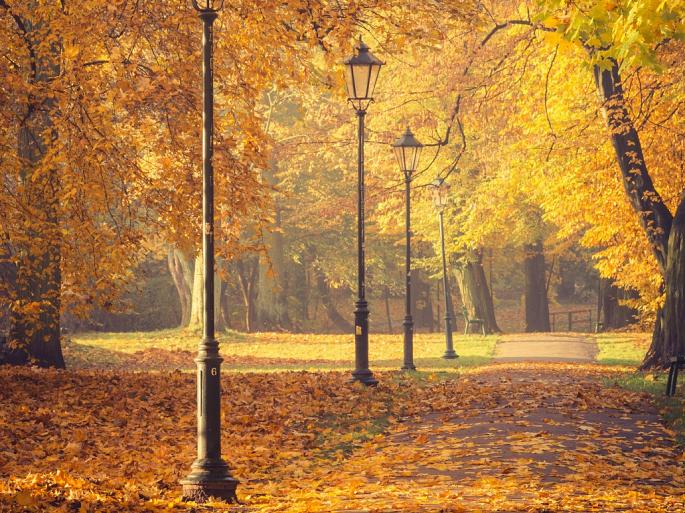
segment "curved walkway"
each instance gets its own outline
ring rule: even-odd
[[[365,444],[325,478],[321,500],[337,502],[329,511],[344,513],[545,513],[578,512],[685,513],[685,469],[682,452],[671,433],[663,424],[649,396],[612,387],[607,381],[620,373],[602,366],[572,363],[521,362],[486,366],[442,385],[447,400],[434,402],[432,414],[397,420],[386,434],[380,435]],[[551,353],[537,353],[535,357],[548,357]]]
[[[598,350],[595,341],[587,335],[571,333],[524,333],[505,335],[499,339],[495,348],[494,362],[519,362],[524,361],[545,362],[589,363],[594,361]]]

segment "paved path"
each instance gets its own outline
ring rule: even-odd
[[[674,442],[673,433],[664,428],[657,411],[646,395],[621,390],[604,383],[616,372],[599,366],[568,363],[534,363],[522,362],[483,367],[444,385],[445,400],[433,402],[433,413],[396,423],[387,434],[377,437],[357,451],[339,468],[334,469],[325,481],[327,500],[336,493],[342,500],[331,510],[337,513],[490,513],[633,512],[666,513],[685,513],[685,468],[682,451]]]
[[[596,341],[581,334],[559,333],[526,333],[506,335],[501,338],[496,345],[494,358],[495,362],[545,361],[550,362],[587,363],[594,361],[597,351]]]

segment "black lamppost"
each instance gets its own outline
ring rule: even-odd
[[[449,289],[449,281],[447,272],[444,233],[444,210],[448,202],[449,185],[443,178],[437,178],[431,185],[433,196],[434,204],[439,214],[440,240],[442,258],[443,278],[443,282],[445,309],[445,315],[444,319],[445,323],[446,350],[443,356],[444,359],[452,359],[459,358],[453,347],[452,320],[451,314],[452,310],[451,296]]]
[[[406,212],[406,254],[405,258],[406,270],[406,311],[403,323],[404,329],[404,357],[403,370],[416,370],[413,360],[413,321],[411,311],[411,245],[410,212],[410,189],[412,177],[417,168],[420,154],[423,146],[414,136],[408,127],[406,131],[392,146],[398,163],[405,178]]]
[[[192,0],[193,6],[198,12],[204,28],[202,44],[203,54],[203,136],[202,147],[203,169],[203,256],[204,291],[203,336],[198,348],[197,362],[197,458],[192,464],[190,474],[181,481],[184,499],[203,502],[212,497],[232,502],[236,500],[236,489],[238,482],[231,476],[227,465],[221,456],[220,425],[220,366],[222,361],[214,329],[214,191],[212,159],[213,155],[213,25],[223,4],[223,0]]]
[[[364,170],[364,124],[366,111],[373,100],[373,94],[380,69],[384,63],[370,53],[369,49],[360,38],[356,54],[345,61],[345,78],[348,96],[348,100],[355,109],[358,119],[358,203],[357,207],[358,219],[358,296],[355,306],[355,369],[352,373],[352,379],[367,385],[376,385],[377,381],[369,369],[368,344],[369,311],[367,302],[365,298],[365,214],[364,205],[365,201]]]

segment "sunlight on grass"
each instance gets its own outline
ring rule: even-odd
[[[225,370],[265,372],[292,370],[344,370],[353,367],[354,349],[354,338],[350,335],[267,333],[248,334],[233,332],[219,334],[222,355],[226,360]],[[67,353],[74,367],[86,366],[127,367],[136,370],[138,357],[148,357],[153,351],[162,361],[167,354],[177,356],[183,352],[195,352],[200,338],[198,334],[182,330],[164,330],[153,332],[109,333],[86,333],[74,335]],[[488,364],[493,354],[497,337],[474,335],[465,336],[455,334],[455,348],[460,357],[456,360],[445,360],[441,358],[445,350],[444,333],[416,333],[414,341],[414,357],[417,368],[423,371],[446,371],[458,367]],[[403,339],[401,334],[372,334],[370,338],[370,359],[372,368],[380,370],[395,370],[401,366],[403,357]],[[186,360],[176,365],[183,369],[193,369],[194,365],[187,354]]]
[[[649,346],[651,335],[646,333],[604,333],[595,335],[598,348],[598,353],[596,357],[596,362],[606,365],[619,365],[638,366],[642,361]]]

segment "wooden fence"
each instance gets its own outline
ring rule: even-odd
[[[595,327],[593,323],[592,309],[577,310],[560,312],[554,312],[550,313],[550,323],[551,331],[584,331],[591,332],[595,331]]]

